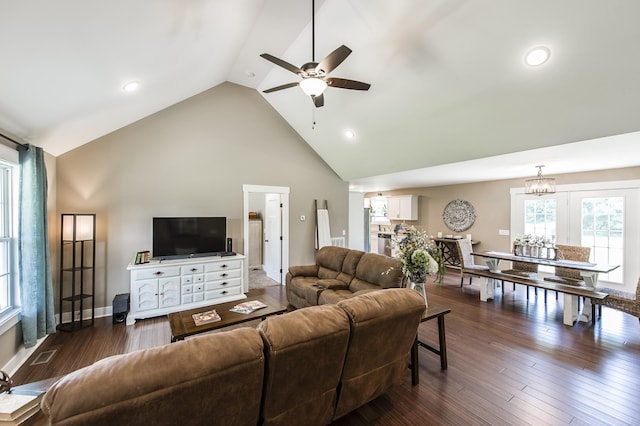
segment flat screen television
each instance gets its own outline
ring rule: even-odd
[[[226,251],[226,217],[153,217],[152,252],[153,256],[160,259],[173,258],[181,258],[210,255],[214,255]]]

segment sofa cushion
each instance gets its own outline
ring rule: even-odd
[[[261,415],[264,425],[281,425],[306,424],[322,425],[330,422],[334,413],[337,391],[348,343],[350,330],[349,321],[344,310],[334,305],[311,307],[292,312],[285,315],[269,317],[258,326],[265,345],[265,379]]]
[[[324,290],[348,290],[348,285],[344,282],[339,279],[321,279],[316,282],[316,286]]]
[[[318,295],[324,290],[323,286],[318,284],[320,280],[316,277],[306,277],[300,276],[287,279],[286,291],[288,302],[297,308],[299,308],[318,305]]]
[[[365,253],[361,258],[357,265],[355,276],[350,284],[350,288],[353,292],[371,289],[377,289],[393,287],[401,287],[403,276],[400,260],[379,254],[369,253]]]
[[[362,257],[365,253],[363,251],[355,250],[349,250],[349,251],[344,260],[341,271],[337,277],[338,280],[342,281],[348,285],[356,274],[357,265]]]
[[[316,265],[318,265],[318,278],[323,279],[335,279],[341,271],[345,257],[346,257],[350,250],[345,248],[330,246],[325,246],[319,250],[316,256]]]
[[[401,382],[402,378],[408,375],[408,354],[416,336],[419,323],[425,309],[425,302],[421,295],[412,290],[404,288],[393,288],[370,292],[341,301],[336,305],[345,310],[350,320],[351,328],[349,347],[345,361],[337,407],[334,418],[338,418],[368,402],[387,391],[392,386]]]
[[[234,330],[195,337],[185,341],[107,358],[67,375],[51,386],[42,400],[41,407],[52,425],[175,425],[187,423],[191,425],[211,425],[213,420],[218,424],[256,424],[259,418],[260,403],[264,372],[263,342],[258,331],[250,328],[242,328]]]

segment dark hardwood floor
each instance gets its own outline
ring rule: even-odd
[[[409,369],[404,383],[356,411],[336,421],[335,425],[410,425],[443,424],[468,425],[573,424],[577,425],[640,424],[640,326],[637,318],[604,307],[602,319],[595,325],[580,323],[570,328],[562,324],[562,296],[558,302],[551,293],[545,306],[542,292],[527,302],[524,287],[517,286],[515,293],[509,283],[503,297],[498,290],[495,302],[480,303],[477,283],[459,288],[459,274],[450,272],[441,288],[428,283],[428,297],[431,302],[452,307],[452,312],[445,317],[449,368],[441,372],[439,359],[429,351],[420,348],[420,385],[411,387]],[[98,319],[93,327],[70,333],[61,332],[50,337],[14,376],[17,385],[59,376],[111,355],[167,344],[170,340],[169,325],[165,317],[139,321],[134,326],[112,325],[110,317]],[[420,340],[437,343],[437,323],[432,321],[420,325]],[[49,363],[31,366],[31,362],[39,353],[57,350]],[[284,300],[284,291],[277,286],[253,291],[264,292]]]

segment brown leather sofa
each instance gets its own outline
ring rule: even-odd
[[[365,292],[393,287],[401,287],[403,283],[403,277],[400,260],[379,254],[362,252],[362,251],[330,246],[324,246],[317,252],[315,265],[290,266],[286,278],[286,292],[288,301],[292,306],[299,308],[324,304],[332,304]]]
[[[311,307],[268,318],[255,329],[248,327],[198,336],[164,346],[111,357],[71,373],[52,385],[43,398],[40,406],[52,425],[204,425],[286,425],[297,424],[320,425],[327,424],[373,399],[408,377],[408,355],[425,308],[423,298],[415,291],[401,288],[370,292],[330,305]]]

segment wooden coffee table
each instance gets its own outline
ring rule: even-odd
[[[287,306],[272,298],[266,295],[259,295],[242,300],[202,307],[168,314],[171,332],[171,342],[184,339],[185,337],[226,327],[258,319],[263,319],[268,316],[281,314],[287,311]],[[266,304],[267,307],[259,309],[249,314],[236,313],[229,310],[241,302],[253,301],[251,300],[258,300]],[[207,311],[214,308],[221,317],[220,321],[210,323],[196,326],[192,317],[193,314]]]

